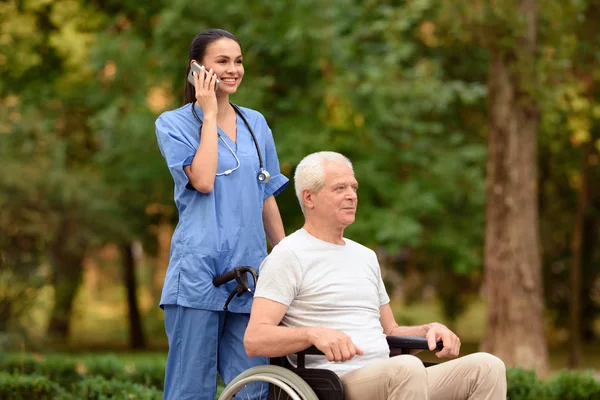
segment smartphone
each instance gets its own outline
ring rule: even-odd
[[[188,76],[188,81],[193,85],[195,84],[194,79],[193,73],[195,73],[199,74],[201,71],[201,67],[197,62],[193,62],[191,65],[190,72]],[[220,80],[216,79],[215,84],[215,92],[217,91]],[[205,70],[206,75],[208,75],[208,71]]]

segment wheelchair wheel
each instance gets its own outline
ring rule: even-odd
[[[231,400],[237,398],[259,400],[266,400],[270,398],[280,400],[319,400],[314,392],[306,382],[293,372],[282,367],[271,365],[264,365],[251,368],[238,375],[225,389],[218,400]],[[250,394],[257,392],[262,394],[258,397],[253,399]],[[266,396],[267,390],[271,393],[271,397]]]

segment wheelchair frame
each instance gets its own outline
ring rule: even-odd
[[[237,394],[236,389],[247,383],[258,381],[269,383],[269,400],[279,399],[282,392],[286,394],[288,399],[297,400],[344,400],[344,390],[341,380],[337,374],[331,370],[319,368],[306,368],[306,355],[324,355],[315,346],[296,353],[297,359],[297,367],[292,366],[286,356],[273,358],[270,359],[270,365],[257,366],[241,373],[226,387],[219,400],[230,400]],[[237,280],[237,286],[231,293],[224,307],[224,311],[235,295],[239,296],[245,292],[253,293],[249,288],[248,281],[245,274],[250,272],[256,284],[257,276],[256,272],[252,267],[241,266],[213,279],[213,285],[219,286],[233,279]],[[427,339],[418,337],[400,336],[387,336],[387,341],[390,348],[390,357],[410,353],[415,350],[429,350]],[[443,349],[443,344],[440,340],[436,347],[436,351]],[[424,362],[425,367],[436,364]]]
[[[302,400],[344,400],[344,390],[341,380],[337,374],[330,370],[318,368],[306,368],[306,355],[324,355],[317,347],[312,346],[302,351],[295,353],[297,357],[297,368],[288,361],[287,356],[271,358],[270,365],[255,367],[244,372],[234,379],[227,387],[239,385],[246,382],[257,381],[270,382],[268,400],[280,399],[283,393],[285,399]],[[388,336],[387,340],[390,348],[390,356],[409,354],[415,350],[429,350],[428,344],[425,338],[401,336]],[[229,400],[227,388],[219,400]],[[436,351],[442,350],[443,342],[437,342]],[[425,367],[436,364],[434,363],[424,363]],[[229,391],[233,393],[234,389]]]

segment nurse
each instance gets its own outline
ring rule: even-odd
[[[169,346],[164,391],[164,399],[215,399],[217,373],[226,384],[245,369],[268,362],[266,358],[249,358],[244,351],[243,340],[253,296],[249,293],[233,298],[226,313],[223,308],[229,294],[236,286],[235,280],[216,288],[212,282],[213,278],[238,266],[250,266],[258,270],[260,263],[266,256],[266,237],[273,247],[284,237],[284,229],[275,197],[286,187],[288,180],[281,172],[271,131],[264,117],[258,111],[232,105],[229,97],[236,92],[244,75],[241,44],[235,36],[225,30],[211,29],[197,35],[190,45],[186,78],[190,73],[191,64],[195,61],[201,68],[193,77],[193,85],[186,80],[184,106],[162,114],[156,121],[156,133],[159,146],[174,180],[174,198],[179,214],[179,221],[172,238],[170,260],[159,305],[164,309],[165,325]],[[249,278],[251,289],[255,282]]]

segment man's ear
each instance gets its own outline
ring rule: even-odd
[[[314,208],[313,193],[306,189],[305,188],[302,192],[302,198],[305,209],[310,209]]]

